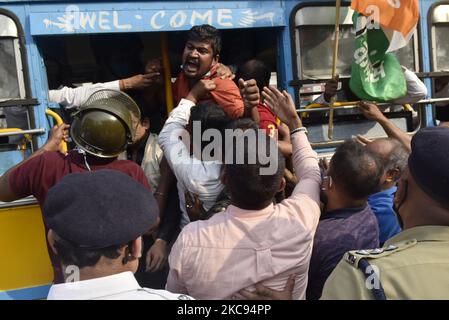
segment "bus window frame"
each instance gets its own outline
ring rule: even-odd
[[[431,79],[431,87],[432,97],[436,96],[435,95],[435,78],[449,76],[449,71],[442,71],[436,70],[435,66],[436,58],[434,48],[437,48],[434,45],[434,26],[436,25],[433,21],[433,15],[436,8],[442,5],[449,5],[449,1],[440,1],[432,4],[429,8],[427,15],[427,21],[428,41],[430,60],[430,71],[427,76]],[[435,105],[432,105],[432,112],[434,117],[436,113],[436,109]],[[445,23],[439,23],[442,24],[448,24],[449,26],[449,21]],[[435,122],[435,117],[433,121]]]
[[[24,33],[21,23],[19,19],[15,14],[8,10],[0,7],[0,14],[12,19],[16,26],[18,35],[18,42],[17,47],[15,44],[15,51],[17,48],[20,52],[20,55],[16,50],[15,53],[16,59],[19,55],[20,59],[20,63],[22,68],[21,76],[18,76],[19,78],[22,77],[23,81],[24,98],[16,99],[19,101],[29,100],[31,98],[31,94],[29,78],[29,68],[27,58]],[[20,80],[19,82],[19,88],[20,86]],[[20,71],[18,69],[18,74]]]
[[[292,61],[293,73],[293,80],[289,81],[289,86],[293,87],[295,92],[295,104],[300,106],[300,89],[303,84],[318,83],[326,81],[326,79],[300,79],[298,72],[299,68],[297,56],[296,30],[295,19],[298,11],[306,7],[320,7],[335,6],[335,2],[328,1],[319,3],[309,2],[300,3],[293,8],[290,14],[289,21],[289,25],[291,48]],[[414,52],[415,70],[417,66],[418,71],[412,71],[419,75],[421,71],[422,73],[423,61],[421,26],[418,21],[416,33],[417,37],[415,41]],[[341,6],[350,7],[350,2],[343,2]]]
[[[440,71],[436,70],[435,66],[436,58],[433,45],[434,43],[434,35],[433,28],[435,24],[433,22],[433,14],[436,8],[442,5],[449,5],[449,1],[445,0],[447,1],[441,1],[433,3],[430,7],[427,13],[427,18],[428,40],[428,44],[431,58],[430,60],[430,64],[431,72],[435,75],[438,73],[442,73],[446,72],[447,73],[449,71]],[[443,24],[449,24],[449,21]]]
[[[25,38],[25,34],[19,18],[12,12],[4,8],[0,8],[0,15],[3,15],[11,19],[15,24],[17,31],[18,47],[14,46],[14,50],[18,49],[20,53],[15,52],[16,60],[19,56],[22,70],[18,70],[18,77],[23,79],[23,86],[24,98],[21,97],[17,99],[7,99],[3,101],[0,101],[0,107],[6,108],[10,106],[22,106],[27,108],[28,123],[29,129],[35,129],[36,123],[35,118],[34,109],[38,104],[38,100],[33,98],[31,92],[29,68]],[[33,134],[32,139],[31,147],[33,151],[38,149],[38,145],[36,137]],[[19,93],[20,91],[20,79],[19,81]],[[15,65],[18,65],[17,60]]]

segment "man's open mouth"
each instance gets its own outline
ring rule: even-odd
[[[184,65],[184,70],[188,72],[194,72],[198,70],[199,66],[199,65],[198,61],[190,60],[188,60]]]

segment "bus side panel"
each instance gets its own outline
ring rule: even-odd
[[[38,205],[26,206],[0,209],[0,251],[3,257],[0,266],[0,291],[7,291],[22,288],[27,288],[44,285],[51,283],[53,278],[52,268],[48,254],[45,237],[45,232],[41,212]]]

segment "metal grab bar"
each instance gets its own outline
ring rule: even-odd
[[[61,117],[55,112],[49,109],[46,109],[45,113],[53,118],[58,126],[62,125],[64,123]],[[68,149],[67,144],[65,141],[61,141],[60,146],[60,148],[63,153],[67,153]]]
[[[35,197],[30,196],[25,198],[20,199],[10,202],[1,202],[0,200],[0,209],[14,208],[19,206],[23,206],[39,204],[38,203]]]
[[[27,135],[42,134],[46,132],[44,128],[34,129],[27,130],[23,130],[19,128],[8,128],[6,129],[0,129],[0,137],[8,136],[21,135]]]
[[[171,68],[169,56],[168,43],[167,33],[162,33],[160,38],[161,42],[162,58],[164,74],[165,93],[166,103],[167,114],[168,116],[173,109],[174,105],[172,88],[171,77]]]
[[[307,106],[302,109],[297,110],[297,112],[302,112],[306,113],[315,112],[329,111],[331,109],[328,107],[317,107],[320,106],[326,106],[326,104],[312,104]],[[356,102],[338,102],[334,104],[334,110],[345,109],[354,109],[358,108],[357,104],[359,103],[358,101]],[[412,104],[431,104],[441,102],[449,102],[449,98],[435,98],[431,99],[425,99]],[[382,107],[384,106],[401,105],[396,103],[377,103],[375,104]]]
[[[311,142],[311,147],[319,149],[320,148],[335,148],[344,143],[346,141],[344,140],[331,140],[329,141]],[[418,132],[421,126],[418,126],[418,128],[411,132],[403,132],[406,134],[411,137]],[[389,138],[387,137],[389,136],[386,135],[373,138],[369,138],[369,139],[374,141],[380,139]]]

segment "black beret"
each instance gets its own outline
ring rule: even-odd
[[[116,170],[99,170],[90,172],[68,174],[48,191],[43,208],[43,212],[47,227],[53,230],[61,238],[81,247],[92,248],[103,248],[111,246],[126,244],[144,234],[156,220],[159,214],[158,206],[151,192],[140,183],[129,176]]]
[[[429,127],[420,130],[413,138],[411,143],[412,151],[408,161],[409,171],[420,188],[427,194],[435,200],[444,205],[449,204],[449,129],[442,127]]]

